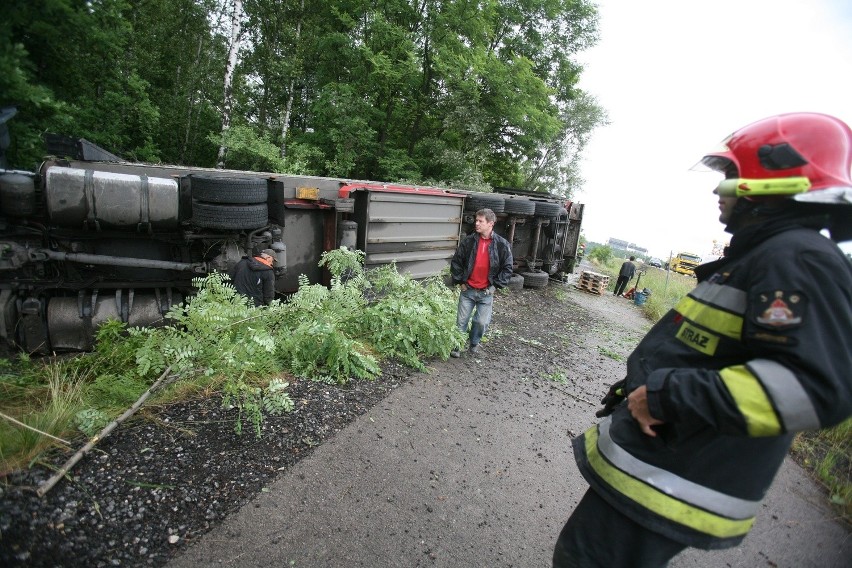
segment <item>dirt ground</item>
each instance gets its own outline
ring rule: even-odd
[[[30,490],[51,473],[43,466],[9,478],[0,490],[0,563],[4,566],[165,566],[172,568],[212,566],[523,566],[547,566],[557,533],[586,488],[571,458],[570,439],[593,424],[600,399],[610,383],[623,377],[625,358],[651,324],[636,305],[608,294],[599,296],[580,291],[570,283],[551,282],[547,289],[505,293],[497,296],[493,324],[479,356],[429,362],[430,372],[418,373],[388,362],[380,380],[338,387],[294,380],[291,390],[296,412],[266,420],[261,437],[233,435],[233,415],[221,409],[217,400],[201,400],[157,409],[153,420],[138,420],[103,442],[42,500]],[[817,487],[792,463],[782,471],[778,498],[769,499],[753,533],[739,550],[719,553],[687,552],[672,563],[672,567],[703,566],[841,567],[852,555],[848,529],[832,520]]]

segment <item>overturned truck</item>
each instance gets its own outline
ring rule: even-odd
[[[494,229],[512,243],[515,262],[514,286],[543,287],[552,275],[573,270],[584,207],[553,195],[501,188],[496,193],[476,193],[443,188],[397,185],[355,180],[127,163],[83,140],[65,141],[60,158],[48,158],[36,172],[0,170],[0,342],[35,354],[91,349],[95,329],[107,319],[118,319],[132,326],[159,325],[169,308],[193,293],[192,278],[216,271],[225,273],[253,249],[265,249],[276,257],[276,290],[281,297],[298,289],[298,275],[305,274],[311,283],[328,283],[329,275],[317,265],[323,252],[345,245],[365,252],[366,269],[394,262],[400,271],[421,278],[439,274],[447,267],[461,237],[472,231],[475,211],[488,207],[499,216]]]

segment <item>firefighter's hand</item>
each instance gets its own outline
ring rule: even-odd
[[[627,398],[628,402],[628,408],[632,416],[638,423],[642,432],[651,437],[656,437],[657,433],[653,430],[653,426],[663,424],[663,421],[657,419],[651,416],[648,405],[647,394],[647,387],[643,385],[632,391]]]
[[[489,285],[486,290],[486,294],[491,295],[492,295],[495,293],[496,289],[496,287],[492,285]]]
[[[596,417],[600,418],[608,416],[614,412],[615,408],[625,400],[624,388],[626,383],[626,379],[622,379],[611,386],[608,392],[601,401],[604,406],[604,408],[596,412]]]

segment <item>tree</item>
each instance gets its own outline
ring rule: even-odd
[[[582,181],[576,165],[592,131],[607,120],[604,111],[577,84],[582,68],[573,58],[597,40],[597,13],[590,0],[491,0],[477,4],[462,0],[333,0],[141,0],[132,4],[127,0],[13,0],[0,62],[7,70],[3,95],[8,101],[13,93],[26,107],[15,120],[30,159],[34,159],[37,134],[48,129],[85,137],[127,157],[191,165],[269,169],[306,174],[443,184],[472,189],[510,186],[569,195]]]
[[[102,0],[92,3],[69,0],[37,0],[26,2],[17,0],[11,10],[4,11],[9,17],[4,39],[5,59],[13,68],[9,76],[18,75],[16,88],[2,93],[22,106],[19,124],[25,132],[57,130],[61,133],[84,137],[119,152],[149,159],[157,157],[152,138],[157,130],[158,112],[148,96],[147,82],[139,76],[133,57],[128,57],[127,47],[134,30],[126,16],[130,6],[122,0]],[[30,134],[24,134],[28,151],[34,141]],[[38,125],[34,130],[25,125],[35,119]]]
[[[613,256],[613,252],[612,248],[608,245],[598,245],[589,252],[588,255],[589,258],[597,261],[602,264],[606,264]]]
[[[233,0],[233,8],[230,21],[230,41],[228,47],[228,54],[226,62],[224,80],[221,136],[222,140],[218,152],[216,168],[224,168],[227,150],[226,141],[231,122],[231,116],[233,108],[233,88],[234,72],[237,65],[242,31],[242,22],[243,16],[242,0]]]

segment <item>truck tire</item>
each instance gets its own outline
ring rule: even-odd
[[[563,207],[561,207],[558,216],[550,218],[550,223],[542,228],[546,236],[552,239],[556,238],[556,232],[557,224],[562,217],[567,217],[567,210]]]
[[[518,274],[513,274],[509,279],[507,287],[511,290],[521,290],[524,285],[524,277]]]
[[[204,203],[193,199],[193,211],[192,222],[196,227],[216,229],[254,229],[262,227],[268,224],[268,208],[266,204],[237,205]]]
[[[559,216],[562,207],[559,203],[555,203],[543,201],[539,201],[535,200],[535,216],[550,218]]]
[[[520,274],[523,276],[525,287],[534,288],[542,288],[546,287],[549,279],[548,273],[540,270],[537,270],[533,272],[525,272]]]
[[[190,176],[192,197],[200,202],[231,204],[249,204],[266,203],[268,193],[266,180],[261,178],[231,178],[207,176]]]
[[[511,215],[532,216],[535,212],[536,207],[535,202],[526,199],[515,197],[506,197],[504,200],[504,212]]]
[[[474,212],[484,208],[489,208],[495,213],[504,213],[505,201],[502,197],[492,194],[478,193],[469,196],[466,201],[465,206],[466,210]]]

